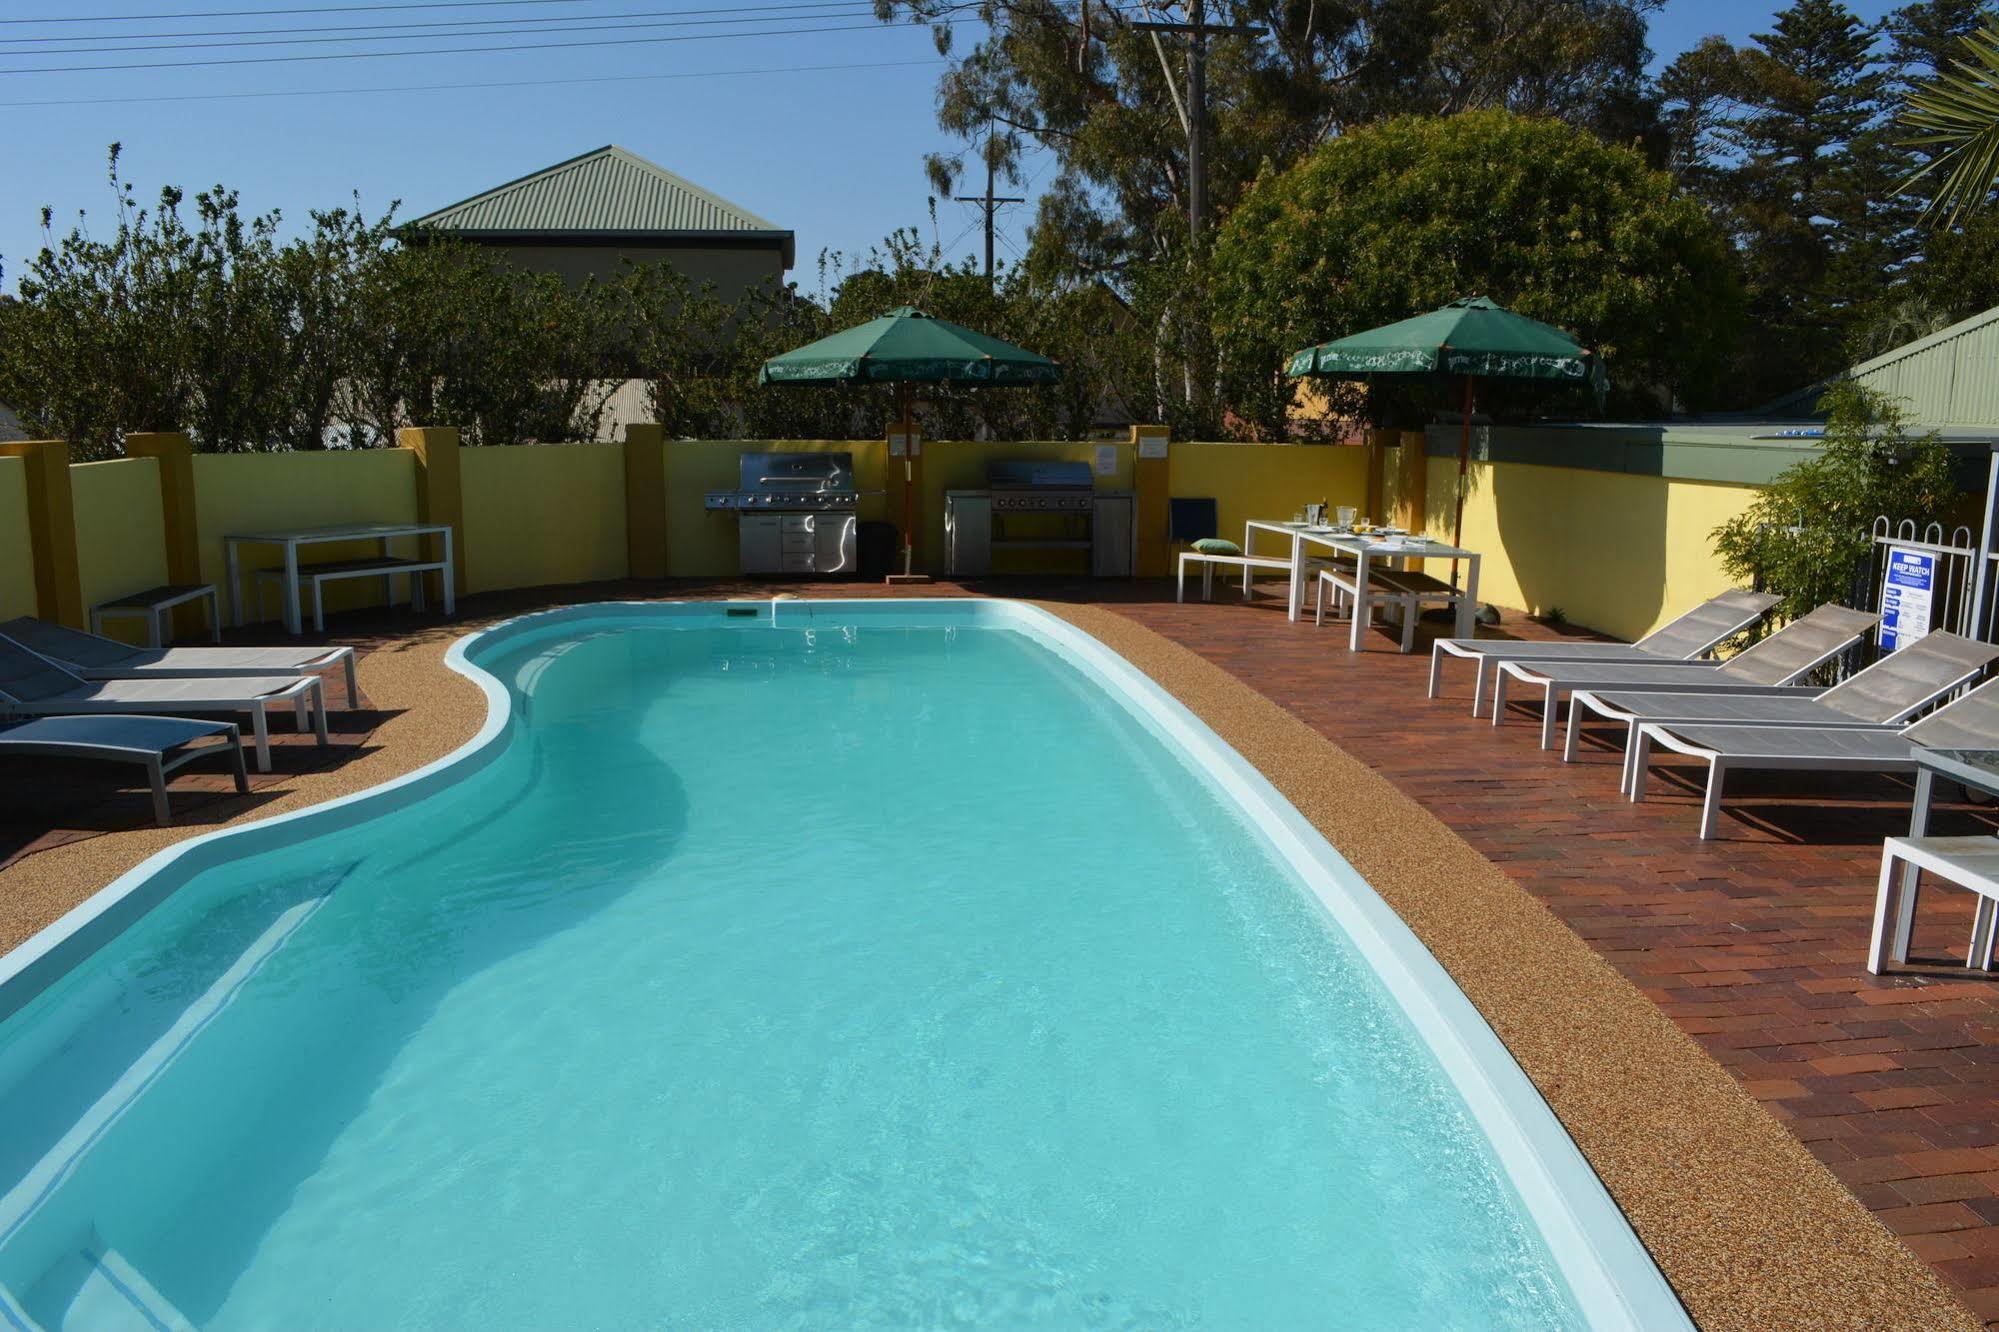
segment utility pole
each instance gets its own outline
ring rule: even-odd
[[[1187,139],[1187,197],[1190,249],[1196,249],[1207,218],[1207,174],[1206,161],[1207,84],[1206,75],[1207,39],[1212,35],[1260,36],[1264,29],[1252,25],[1210,24],[1205,21],[1206,0],[1187,0],[1188,22],[1145,21],[1132,23],[1134,29],[1151,32],[1185,34],[1189,40],[1187,64],[1187,103],[1183,120]]]
[[[1003,197],[993,194],[996,182],[993,158],[993,132],[989,123],[988,141],[985,154],[986,168],[986,187],[983,195],[969,198],[961,198],[961,202],[979,205],[983,212],[984,240],[984,274],[989,283],[993,280],[995,263],[995,222],[997,210],[1001,205],[1026,202],[1022,197]]]

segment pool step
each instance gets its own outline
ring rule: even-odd
[[[54,1311],[48,1321],[40,1321],[5,1287],[0,1285],[0,1332],[194,1332],[194,1325],[123,1257],[93,1232],[76,1248],[63,1255],[26,1293],[43,1312]]]
[[[45,1332],[194,1332],[194,1326],[115,1250],[94,1241],[65,1258],[43,1280],[42,1287],[75,1291],[56,1322]]]
[[[8,1332],[45,1332],[41,1325],[32,1319],[5,1285],[0,1285],[0,1328]]]

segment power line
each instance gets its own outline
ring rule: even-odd
[[[838,26],[777,29],[749,32],[690,34],[657,37],[615,38],[546,43],[529,43],[415,50],[358,52],[143,62],[0,69],[0,76],[85,72],[108,72],[373,59],[464,54],[494,53],[643,45],[795,35],[825,34],[858,31],[890,32],[891,28],[876,22]]]
[[[162,14],[25,17],[0,18],[0,24],[17,25],[42,25],[67,23],[136,22],[204,18],[279,16],[287,15],[474,8],[545,4],[596,3],[602,0],[426,0],[415,2],[218,11],[192,11]]]
[[[87,40],[129,42],[184,38],[289,36],[334,33],[372,34],[413,29],[457,29],[485,25],[497,28],[521,29],[527,26],[566,23],[571,16],[550,16],[519,18],[487,18],[304,27],[217,29],[92,35]],[[587,16],[591,22],[716,14],[729,14],[835,8],[852,0],[815,0],[811,3],[744,6],[704,9],[651,10]],[[0,44],[13,46],[86,40],[85,36],[74,34],[0,38]],[[148,49],[140,47],[110,47],[107,51]]]
[[[619,76],[580,76],[569,78],[533,80],[512,79],[475,82],[263,91],[228,93],[0,101],[0,109],[269,99],[280,98],[367,95],[602,84],[875,69],[939,65],[939,59],[771,67]]]
[[[375,36],[329,36],[286,38],[271,37],[213,42],[168,42],[122,47],[81,46],[34,51],[7,51],[0,54],[33,58],[71,54],[123,54],[150,50],[183,51],[297,45],[345,44],[361,42],[430,41],[483,36],[513,36],[591,32],[630,32],[669,28],[750,24],[769,21],[767,13],[740,10],[694,11],[745,15],[725,18],[675,18],[636,23],[608,22],[531,28],[490,28],[448,33],[394,33]],[[833,13],[802,14],[795,17],[813,20],[854,17],[872,13],[872,6],[850,2],[840,5],[828,3],[771,7],[785,9],[839,10]]]

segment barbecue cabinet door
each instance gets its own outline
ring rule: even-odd
[[[990,494],[983,492],[947,493],[945,514],[947,573],[953,577],[983,577],[990,572],[991,550],[992,502]]]
[[[855,572],[857,518],[851,514],[823,513],[816,516],[814,532],[814,571],[819,574],[850,575]]]
[[[744,514],[739,517],[739,564],[742,574],[759,574],[780,572],[782,565],[782,537],[779,514]]]

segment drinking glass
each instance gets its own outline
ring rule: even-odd
[[[1350,529],[1353,525],[1357,514],[1356,508],[1352,506],[1337,506],[1336,511],[1337,526]]]

